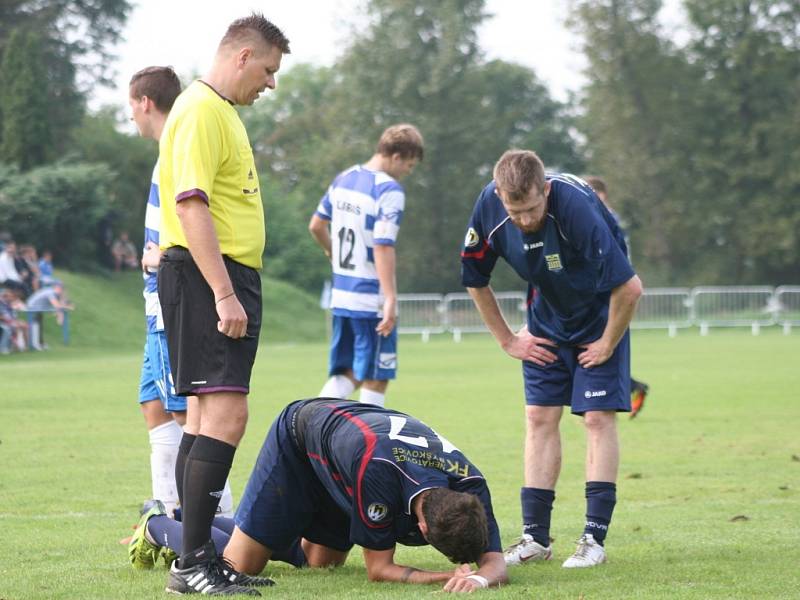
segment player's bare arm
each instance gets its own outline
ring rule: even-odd
[[[391,582],[421,584],[428,584],[446,582],[453,578],[461,567],[453,571],[440,572],[428,571],[394,563],[393,559],[395,552],[394,548],[386,550],[372,550],[364,548],[363,553],[368,579],[374,582]]]
[[[323,250],[326,256],[330,259],[332,254],[332,248],[329,227],[329,221],[321,218],[315,213],[311,218],[308,228],[311,235],[315,241]]]
[[[502,553],[498,552],[487,552],[482,555],[478,562],[479,569],[475,571],[468,570],[469,565],[461,565],[467,568],[461,571],[457,570],[455,576],[448,580],[443,589],[448,592],[465,592],[469,593],[481,589],[508,584],[507,570]]]
[[[514,358],[531,361],[541,366],[554,362],[558,358],[546,346],[556,347],[556,343],[550,340],[532,335],[525,326],[516,333],[513,332],[502,314],[493,291],[490,286],[480,288],[467,288],[485,324],[504,351]]]
[[[176,211],[186,238],[189,250],[200,271],[213,292],[219,321],[217,327],[220,332],[231,338],[241,338],[246,334],[247,316],[235,293],[223,260],[211,215],[206,204],[198,197],[194,196],[177,203]]]
[[[396,255],[394,246],[386,245],[375,245],[374,250],[375,264],[381,291],[384,297],[383,316],[375,330],[382,336],[388,336],[394,328],[397,320],[397,300],[395,266],[396,262]]]
[[[636,307],[642,294],[642,283],[638,276],[635,275],[625,283],[612,290],[610,299],[608,320],[602,336],[597,340],[583,346],[584,351],[579,354],[578,361],[583,368],[590,368],[602,364],[608,360],[627,329],[635,313]]]

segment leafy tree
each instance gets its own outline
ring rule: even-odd
[[[720,0],[685,0],[694,35],[688,48],[690,59],[700,69],[703,85],[698,88],[703,118],[696,120],[700,175],[695,183],[700,196],[713,199],[705,215],[710,226],[704,241],[706,251],[716,250],[715,269],[737,283],[780,283],[800,281],[796,260],[800,247],[800,213],[797,209],[800,185],[796,164],[800,142],[798,95],[800,88],[800,4],[783,0],[739,0],[735,2]]]
[[[52,154],[53,133],[48,113],[50,109],[47,98],[42,92],[47,76],[41,36],[30,30],[18,29],[13,32],[0,64],[0,101],[5,115],[0,136],[0,160],[18,164],[24,170],[45,162]]]
[[[572,26],[582,35],[591,79],[583,95],[584,116],[580,126],[586,136],[591,170],[605,175],[611,185],[611,195],[628,222],[633,239],[634,259],[650,285],[717,283],[778,283],[798,280],[798,274],[793,262],[798,250],[798,211],[792,206],[798,194],[798,177],[792,165],[798,149],[798,116],[800,7],[795,3],[778,0],[685,0],[690,26],[688,43],[679,47],[669,40],[659,26],[660,0],[589,0],[578,2]]]
[[[37,46],[32,54],[19,56],[14,61],[16,67],[22,60],[35,74],[36,91],[28,97],[34,103],[44,102],[48,108],[43,127],[49,131],[50,152],[52,156],[59,156],[68,151],[72,142],[71,129],[80,122],[85,109],[84,98],[91,86],[109,83],[112,75],[110,47],[119,40],[121,31],[133,4],[126,0],[6,0],[0,3],[0,58],[14,47],[14,31],[21,30],[37,33]],[[0,108],[0,123],[16,115],[6,105]],[[22,158],[14,157],[15,162],[20,162]]]
[[[98,225],[109,210],[108,189],[113,180],[111,171],[103,164],[51,164],[20,173],[17,169],[0,163],[0,230],[10,231],[18,242],[35,244],[38,248],[45,245],[53,251],[60,265],[71,268],[90,267],[95,264]]]
[[[100,182],[108,195],[104,202],[111,223],[116,232],[126,230],[137,244],[143,242],[143,228],[147,197],[154,166],[158,156],[158,144],[151,140],[119,132],[122,116],[113,109],[105,109],[93,115],[87,115],[75,132],[75,143],[67,158],[72,161],[95,164],[104,163],[112,173],[110,181]]]
[[[425,159],[405,183],[407,204],[398,252],[398,276],[400,290],[451,291],[460,287],[458,252],[473,202],[482,186],[490,179],[492,164],[511,144],[538,148],[550,165],[578,171],[582,166],[564,106],[552,100],[530,69],[497,61],[486,63],[477,45],[477,28],[485,17],[483,0],[374,0],[368,4],[368,28],[353,35],[351,44],[331,70],[300,66],[283,76],[275,96],[247,116],[249,132],[266,169],[262,172],[282,187],[281,203],[289,203],[302,226],[297,235],[308,237],[304,227],[329,182],[340,170],[370,157],[382,130],[393,123],[410,122],[419,127],[426,139]],[[328,266],[311,274],[327,275]],[[291,211],[282,205],[280,212],[288,217]],[[276,243],[273,250],[278,254],[285,251]]]

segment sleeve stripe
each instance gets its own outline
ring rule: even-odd
[[[207,205],[209,205],[209,200],[206,192],[201,189],[197,188],[193,188],[193,189],[182,192],[176,195],[175,199],[176,203],[178,203],[189,198],[193,197],[197,197],[201,199]]]
[[[467,258],[479,260],[483,259],[486,253],[489,249],[489,241],[485,240],[481,249],[477,251],[472,252],[462,251],[461,256],[463,258]]]

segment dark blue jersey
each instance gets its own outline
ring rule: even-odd
[[[624,236],[615,219],[589,186],[579,178],[566,174],[547,174],[546,179],[551,183],[545,224],[538,232],[526,234],[512,223],[495,189],[494,180],[484,188],[475,204],[462,251],[462,283],[467,287],[486,287],[489,283],[491,274],[498,257],[505,259],[521,278],[529,284],[529,329],[535,335],[549,338],[560,344],[577,344],[589,342],[601,337],[607,321],[610,292],[634,276],[634,272],[626,256],[627,250]]]
[[[350,401],[330,400],[315,410],[304,426],[304,445],[312,466],[322,484],[336,502],[351,518],[350,542],[375,550],[391,549],[397,543],[408,545],[423,545],[427,543],[419,531],[417,520],[411,509],[412,500],[423,491],[433,488],[447,488],[476,495],[484,505],[489,529],[489,544],[486,551],[501,551],[499,531],[493,515],[489,490],[482,474],[459,450],[419,420],[399,412]]]

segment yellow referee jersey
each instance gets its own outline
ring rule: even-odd
[[[177,245],[187,247],[187,242],[176,212],[176,203],[196,195],[207,203],[214,223],[222,254],[249,267],[260,269],[265,242],[265,224],[258,177],[250,144],[245,128],[232,104],[203,82],[195,81],[184,90],[176,100],[166,122],[160,139],[159,180],[161,208],[160,247],[164,249]]]

